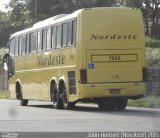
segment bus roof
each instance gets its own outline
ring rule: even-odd
[[[36,23],[33,26],[33,27],[17,32],[12,35],[11,34],[11,38],[17,36],[21,34],[23,34],[34,31],[35,30],[39,30],[37,29],[43,28],[47,26],[51,26],[51,25],[60,23],[61,22],[75,18],[82,12],[86,10],[97,10],[108,9],[109,12],[109,10],[113,10],[120,9],[127,10],[127,11],[132,9],[133,10],[132,8],[124,7],[98,7],[94,8],[89,8],[81,9],[76,11],[71,14],[60,14],[44,20]]]
[[[40,21],[34,24],[33,27],[20,31],[15,33],[11,35],[11,38],[21,34],[26,34],[24,33],[30,32],[37,29],[43,28],[47,26],[54,25],[52,24],[57,24],[66,20],[67,20],[77,17],[78,15],[82,10],[83,9],[73,12],[75,13],[69,14],[60,14],[44,20],[42,21]]]

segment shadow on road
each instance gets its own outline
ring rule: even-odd
[[[111,114],[115,115],[130,116],[137,117],[135,116],[142,117],[150,117],[159,118],[160,120],[160,110],[158,111],[157,109],[156,111],[151,109],[152,110],[141,108],[127,108],[126,110],[122,111],[116,111],[118,110],[112,111],[102,111],[97,108],[89,107],[81,107],[79,106],[75,108],[75,111],[88,112],[93,112],[94,114],[94,112],[98,113],[96,112],[107,114],[113,115]]]
[[[149,117],[160,118],[160,110],[157,109],[157,110],[145,108],[138,108],[134,107],[136,108],[128,107],[126,110],[122,111],[103,111],[99,110],[99,108],[95,106],[86,106],[86,103],[84,107],[83,104],[81,105],[76,105],[75,109],[73,110],[68,110],[68,112],[72,111],[73,112],[83,112],[94,113],[92,114],[97,113],[95,114],[99,113],[102,114],[115,115],[120,116],[118,115],[124,116],[141,117],[145,118],[143,117]],[[58,109],[54,109],[52,105],[27,105],[30,107],[40,108],[44,108],[56,110]],[[64,109],[60,109],[58,110],[62,110]]]
[[[157,110],[158,111],[154,110],[150,110],[140,109],[136,108],[138,109],[134,109],[130,108],[132,109],[126,109],[125,111],[117,113],[120,115],[124,115],[136,117],[136,116],[140,117],[144,117],[142,118],[147,117],[152,117],[160,119],[160,109],[159,111]]]
[[[43,108],[45,108],[50,109],[48,108],[53,109],[54,109],[52,105],[28,105],[28,107]]]

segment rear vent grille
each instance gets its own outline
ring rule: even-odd
[[[69,88],[70,94],[76,94],[76,84],[75,71],[70,71],[68,72],[68,76]]]

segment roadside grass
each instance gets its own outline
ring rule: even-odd
[[[160,108],[160,97],[156,96],[149,96],[136,100],[129,100],[128,102],[128,106],[133,107],[138,107],[153,108]]]
[[[0,91],[0,99],[9,99],[10,97],[10,95],[8,91]]]

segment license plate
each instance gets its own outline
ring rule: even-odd
[[[121,90],[119,89],[111,89],[109,90],[110,94],[120,94],[121,92]]]

